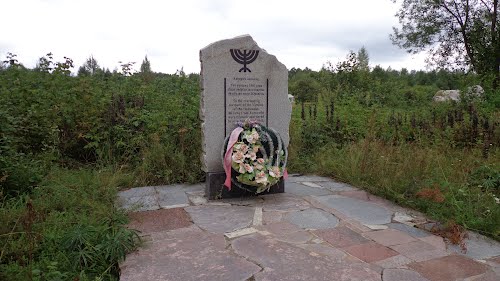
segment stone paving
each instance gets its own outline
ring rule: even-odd
[[[139,230],[144,242],[140,249],[128,255],[126,260],[121,264],[121,280],[141,281],[154,280],[249,280],[331,280],[434,281],[500,281],[500,243],[471,232],[466,242],[467,252],[463,253],[459,247],[447,244],[442,238],[418,227],[428,222],[425,217],[417,212],[405,209],[347,184],[323,177],[291,175],[286,182],[285,193],[228,200],[207,201],[204,197],[204,184],[142,187],[120,192],[118,200],[122,207],[130,211],[131,222],[128,227]]]

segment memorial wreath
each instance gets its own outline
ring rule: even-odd
[[[246,120],[244,123],[238,123],[238,127],[234,129],[230,135],[225,140],[223,150],[223,163],[226,174],[225,186],[230,190],[232,185],[255,193],[260,193],[270,189],[274,185],[278,183],[282,177],[286,177],[287,149],[280,136],[275,130],[266,127],[256,122]]]

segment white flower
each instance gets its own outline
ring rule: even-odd
[[[279,168],[280,167],[275,166],[273,167],[269,170],[269,175],[275,178],[277,178],[281,177],[281,172]]]
[[[250,165],[245,163],[244,166],[245,170],[249,173],[252,173],[253,171],[253,167]]]
[[[246,158],[250,158],[252,160],[256,160],[256,153],[252,152],[249,152],[251,153],[245,155]]]
[[[247,145],[243,143],[240,145],[240,149],[239,150],[244,153],[245,153],[247,152],[249,148],[248,145]]]
[[[257,161],[259,164],[264,164],[265,162],[266,161],[262,158],[258,158]]]
[[[251,133],[248,134],[248,132],[245,136],[245,138],[249,143],[253,144],[259,139],[259,135],[257,131],[254,128]]]
[[[258,183],[266,184],[267,182],[267,177],[264,171],[263,171],[256,173],[256,177],[255,181]]]
[[[237,152],[232,154],[232,161],[236,163],[242,163],[244,161],[245,157],[245,156],[242,151],[237,151]]]
[[[245,173],[246,171],[244,166],[245,165],[241,163],[239,164],[239,168],[238,172],[241,174]]]
[[[260,164],[254,164],[254,168],[257,170],[261,170],[264,169],[264,166]]]

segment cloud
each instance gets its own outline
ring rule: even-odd
[[[74,59],[75,65],[79,66],[92,54],[101,66],[113,69],[118,66],[118,61],[135,61],[137,70],[146,54],[150,60],[154,71],[172,73],[184,66],[186,72],[199,72],[199,50],[212,42],[244,34],[251,34],[260,46],[276,56],[290,68],[295,67],[318,69],[327,61],[335,62],[344,59],[349,50],[356,51],[363,46],[367,47],[372,65],[380,65],[408,63],[409,69],[422,67],[421,57],[411,60],[409,55],[393,46],[388,37],[397,21],[394,16],[397,6],[388,0],[359,0],[343,1],[321,0],[296,1],[274,0],[235,1],[225,0],[185,0],[181,1],[127,0],[75,0],[71,1],[53,0],[2,0],[3,12],[0,25],[4,27],[0,39],[0,55],[10,51],[17,54],[21,62],[28,66],[34,66],[39,57],[52,51],[57,59],[67,56]]]

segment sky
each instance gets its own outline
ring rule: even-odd
[[[64,56],[74,59],[75,71],[92,55],[101,66],[111,70],[119,68],[119,62],[134,62],[137,71],[146,54],[154,72],[173,73],[182,68],[187,74],[200,72],[199,50],[213,42],[246,34],[251,35],[261,48],[274,55],[290,69],[294,67],[318,70],[328,61],[334,64],[345,59],[350,50],[357,51],[363,46],[368,50],[371,68],[379,64],[384,68],[418,70],[425,69],[425,54],[411,55],[393,45],[389,37],[393,26],[399,26],[395,15],[400,5],[389,0],[255,0],[249,1],[227,0],[180,0],[172,1],[134,0],[0,0],[0,59],[4,60],[8,51],[17,54],[19,62],[28,67],[34,67],[39,58],[50,52],[54,54],[54,61],[62,61]]]

